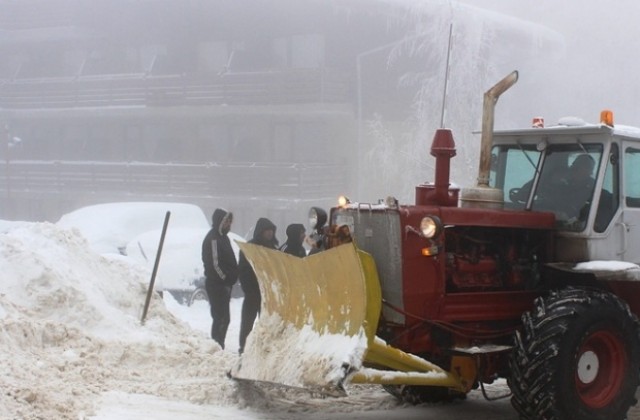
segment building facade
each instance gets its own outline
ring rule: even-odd
[[[308,207],[332,205],[339,194],[354,194],[362,176],[364,123],[382,115],[386,122],[401,124],[415,100],[415,86],[397,82],[418,63],[428,62],[441,76],[446,45],[427,59],[409,53],[390,66],[390,52],[417,30],[414,22],[406,17],[413,12],[400,1],[328,0],[27,0],[0,0],[0,56],[0,120],[6,141],[2,150],[5,169],[0,176],[0,189],[3,194],[2,219],[55,221],[64,213],[86,205],[118,201],[171,201],[195,203],[208,212],[219,206],[235,211],[237,232],[245,235],[259,217],[270,217],[283,230],[289,222],[305,222]]]

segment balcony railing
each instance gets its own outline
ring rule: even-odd
[[[38,108],[63,108],[121,106],[219,105],[247,105],[325,103],[346,103],[350,101],[349,81],[346,73],[325,69],[297,69],[299,70],[219,74],[205,76],[183,75],[152,76],[140,74],[101,76],[84,76],[73,78],[52,78],[0,80],[0,107],[11,109]]]
[[[112,195],[159,196],[224,196],[229,197],[303,199],[310,198],[333,197],[348,184],[348,170],[344,165],[328,164],[275,164],[251,163],[167,164],[54,161],[9,161],[0,177],[0,187],[6,195],[42,197],[51,194],[103,193]]]

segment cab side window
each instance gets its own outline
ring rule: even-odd
[[[627,207],[631,207],[640,208],[640,172],[636,169],[640,167],[640,149],[639,149],[629,147],[625,149],[624,174],[624,192]]]

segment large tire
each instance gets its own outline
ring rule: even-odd
[[[578,289],[567,289],[553,292],[548,297],[536,299],[534,311],[523,315],[523,332],[516,334],[515,349],[510,359],[511,375],[508,382],[513,393],[511,403],[523,419],[538,419],[622,420],[631,406],[636,403],[635,395],[639,380],[640,366],[640,342],[637,318],[630,312],[628,305],[610,293]]]

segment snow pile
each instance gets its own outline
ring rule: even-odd
[[[125,262],[121,258],[109,259],[94,253],[77,231],[61,229],[51,224],[27,224],[0,234],[0,271],[4,274],[0,289],[0,353],[2,357],[0,386],[3,390],[0,400],[0,418],[43,419],[77,419],[93,413],[97,395],[111,390],[160,396],[198,403],[235,404],[233,383],[225,377],[237,356],[224,352],[202,333],[194,331],[167,311],[160,296],[154,293],[144,327],[140,321],[149,276],[148,271]]]

